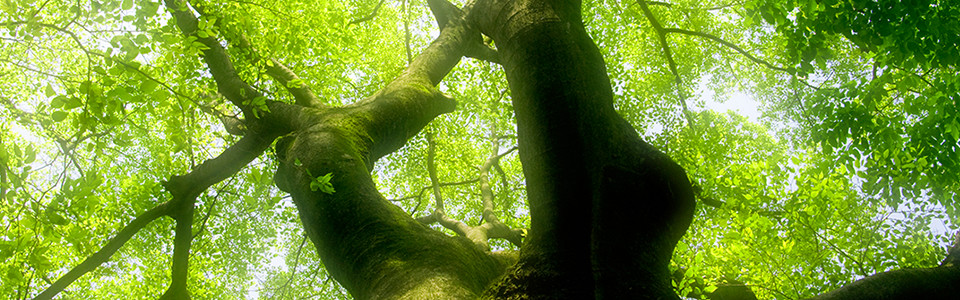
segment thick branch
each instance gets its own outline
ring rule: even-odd
[[[267,75],[276,80],[289,92],[295,97],[295,104],[308,107],[326,107],[317,97],[309,86],[302,80],[290,69],[287,66],[272,58],[268,58],[264,63],[266,67]],[[252,63],[256,64],[264,59],[243,34],[237,33],[237,46],[246,50],[252,55]]]
[[[175,210],[171,215],[176,221],[175,231],[174,246],[171,269],[171,282],[166,292],[159,299],[189,299],[190,295],[187,289],[187,278],[189,274],[189,264],[190,252],[193,236],[192,230],[193,220],[193,215],[196,197],[188,201],[182,199]]]
[[[373,115],[384,116],[383,118],[373,118],[366,130],[375,142],[370,148],[368,165],[372,166],[373,162],[380,157],[397,149],[411,137],[418,132],[437,115],[451,111],[455,108],[456,101],[438,91],[435,86],[459,63],[470,43],[483,43],[479,31],[469,26],[462,15],[449,20],[436,39],[409,63],[403,73],[376,94],[352,106],[368,108]],[[423,104],[411,105],[413,99]],[[398,118],[405,121],[397,122]]]
[[[510,86],[519,139],[519,157],[523,164],[531,223],[529,234],[524,240],[518,265],[489,295],[493,298],[514,299],[534,290],[541,298],[570,299],[608,298],[612,299],[677,298],[669,280],[669,262],[674,247],[692,220],[694,203],[686,175],[678,165],[639,138],[638,134],[613,108],[613,93],[602,55],[584,27],[579,2],[507,1],[479,1],[476,8],[488,13],[476,16],[479,29],[495,40]]]
[[[172,176],[170,180],[164,183],[167,190],[177,199],[193,199],[210,186],[219,182],[233,175],[262,153],[270,146],[274,139],[282,133],[252,133],[244,136],[235,144],[229,147],[217,157],[206,161],[196,167],[188,174],[181,176]]]
[[[471,44],[467,50],[465,56],[476,59],[498,64],[500,64],[499,52],[496,50],[486,45],[481,43],[482,44]]]
[[[177,22],[178,27],[186,38],[195,38],[208,49],[203,50],[203,57],[218,87],[218,91],[232,103],[242,110],[248,121],[254,117],[253,108],[249,105],[252,99],[261,96],[260,92],[242,80],[237,73],[226,51],[216,38],[211,36],[205,37],[200,37],[196,34],[199,22],[184,2],[177,0],[164,0],[165,4]]]
[[[448,22],[458,19],[463,13],[458,7],[449,2],[445,0],[427,0],[428,5],[430,9],[433,14],[438,25],[441,30],[447,26]]]
[[[819,296],[812,298],[812,300],[824,300],[841,299],[848,300],[871,299],[910,299],[920,297],[926,299],[943,299],[956,298],[960,293],[960,266],[940,266],[940,267],[916,269],[903,269],[880,273],[859,280]]]
[[[430,290],[437,299],[461,299],[476,298],[489,283],[506,269],[504,263],[466,239],[449,237],[419,223],[402,210],[389,202],[378,192],[370,174],[377,159],[400,148],[437,116],[455,109],[455,101],[439,92],[436,86],[462,57],[464,45],[473,39],[480,41],[479,32],[468,29],[463,19],[459,17],[441,30],[440,36],[412,61],[401,75],[377,93],[359,102],[342,107],[323,110],[303,110],[317,117],[312,123],[304,123],[297,131],[277,143],[277,156],[280,162],[275,179],[279,188],[290,193],[300,215],[306,233],[316,246],[319,255],[330,274],[358,299],[385,298],[418,298],[415,293]],[[318,190],[315,186],[317,175],[332,174],[329,183],[336,191]]]

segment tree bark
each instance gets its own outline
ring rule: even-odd
[[[543,299],[571,299],[608,298],[612,299],[677,298],[671,286],[668,265],[675,245],[691,222],[694,205],[692,190],[683,170],[663,154],[641,140],[635,130],[617,114],[612,105],[612,93],[602,57],[582,25],[579,1],[509,1],[491,0],[478,3],[476,9],[483,11],[474,18],[481,30],[495,40],[511,88],[518,129],[520,157],[524,167],[531,218],[531,228],[528,239],[522,248],[518,265],[485,297],[501,299],[518,299],[528,297]]]
[[[859,280],[840,288],[810,299],[819,300],[825,300],[842,299],[846,300],[873,299],[950,299],[960,296],[960,266],[942,266],[933,268],[913,269],[903,269],[880,273]]]
[[[307,234],[317,247],[320,256],[330,274],[357,299],[475,299],[495,278],[503,273],[510,262],[479,248],[464,237],[449,237],[418,222],[379,194],[370,175],[374,162],[382,156],[398,149],[436,116],[454,110],[455,102],[437,91],[435,86],[459,61],[468,44],[480,41],[479,32],[470,29],[459,15],[450,18],[460,18],[460,22],[446,22],[439,37],[413,61],[402,75],[376,94],[357,103],[341,108],[303,109],[310,119],[276,144],[280,166],[275,177],[278,187],[291,194]],[[311,189],[311,181],[330,172],[333,194]]]

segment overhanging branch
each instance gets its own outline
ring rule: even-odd
[[[734,50],[755,63],[763,65],[768,68],[774,70],[791,73],[790,69],[775,66],[764,60],[758,58],[736,45],[721,38],[711,34],[675,28],[665,28],[662,30],[666,33],[676,33],[696,36],[709,39],[717,42],[725,46]]]
[[[660,42],[664,55],[667,60],[669,69],[674,76],[678,94],[683,111],[683,113],[689,125],[692,127],[694,123],[693,113],[689,109],[686,103],[687,96],[683,92],[683,84],[682,79],[677,69],[677,64],[673,58],[672,52],[666,39],[666,32],[663,27],[653,14],[649,8],[646,1],[638,0],[637,2],[639,3],[644,15],[654,28]]]
[[[250,104],[253,99],[262,96],[260,92],[242,80],[237,73],[229,56],[218,40],[214,36],[201,37],[197,34],[199,27],[199,21],[190,10],[185,1],[173,0],[164,0],[165,4],[175,19],[178,27],[187,39],[195,39],[207,48],[202,50],[204,59],[218,87],[218,91],[232,103],[242,110],[247,120],[255,119],[254,108]]]
[[[266,68],[266,73],[283,86],[290,94],[294,96],[295,104],[302,106],[319,108],[325,106],[314,93],[311,88],[288,67],[280,62],[272,58],[265,58],[257,51],[243,34],[237,32],[236,45],[241,48],[248,51],[252,57],[252,63],[256,64],[262,61]]]
[[[353,25],[357,24],[371,20],[378,15],[379,12],[381,8],[385,1],[386,0],[380,0],[378,3],[371,12],[371,13],[361,18],[350,21],[348,25]]]
[[[279,134],[275,133],[267,134],[248,134],[235,144],[229,147],[217,157],[206,161],[196,167],[188,174],[181,176],[172,176],[170,180],[162,184],[173,195],[172,199],[159,205],[135,218],[104,246],[55,282],[34,299],[51,299],[81,276],[101,265],[138,231],[151,222],[164,215],[169,215],[177,220],[174,255],[174,269],[172,283],[168,293],[175,288],[185,294],[187,263],[190,246],[193,208],[196,198],[202,191],[236,173],[263,152]]]
[[[47,299],[51,299],[80,277],[102,265],[134,235],[151,222],[169,213],[172,200],[158,205],[138,216],[122,229],[99,250],[86,258],[83,262],[73,268],[57,280],[46,289],[34,298],[34,300]]]

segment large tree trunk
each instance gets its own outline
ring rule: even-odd
[[[523,298],[525,294],[547,299],[609,298],[613,299],[678,298],[671,287],[668,266],[675,245],[691,222],[694,205],[691,188],[683,170],[668,158],[640,139],[636,131],[615,112],[612,103],[612,93],[602,57],[582,26],[579,3],[572,1],[492,1],[479,3],[476,9],[484,12],[475,16],[481,30],[496,41],[512,92],[518,127],[520,157],[524,167],[531,214],[531,231],[516,268],[487,296],[495,298]]]
[[[676,298],[669,281],[668,265],[673,248],[691,221],[694,198],[682,168],[641,140],[631,126],[613,111],[611,90],[601,55],[580,24],[579,3],[552,6],[544,3],[491,1],[478,4],[476,20],[485,32],[496,40],[511,87],[518,121],[520,155],[526,176],[532,222],[529,239],[522,248],[520,262],[486,296],[500,298],[584,299],[589,298]],[[471,37],[448,26],[437,41],[415,60],[404,75],[372,98],[344,109],[316,111],[316,120],[277,143],[281,166],[277,174],[278,187],[292,194],[303,223],[330,273],[357,298],[476,298],[506,268],[506,264],[461,238],[449,238],[418,223],[382,198],[368,174],[375,159],[398,148],[435,116],[452,109],[452,105],[432,88],[461,57],[452,48],[466,49]],[[309,189],[313,178],[332,172],[333,195]]]
[[[444,0],[428,0],[441,26],[441,35],[408,66],[404,73],[378,93],[358,103],[337,109],[324,106],[305,87],[293,88],[297,106],[271,101],[266,116],[248,121],[248,135],[217,158],[205,162],[186,175],[173,177],[165,185],[174,198],[137,218],[111,242],[36,298],[49,298],[111,256],[134,233],[162,215],[176,216],[178,222],[171,285],[164,298],[188,298],[187,281],[193,202],[203,190],[232,174],[261,153],[278,135],[286,135],[275,144],[279,167],[275,176],[278,187],[291,194],[308,237],[312,240],[329,273],[357,299],[651,299],[676,299],[668,267],[674,247],[691,222],[694,206],[692,189],[682,168],[639,138],[637,132],[613,109],[611,88],[602,56],[582,26],[579,1],[539,0],[480,0],[467,16]],[[449,237],[420,223],[379,194],[370,174],[377,159],[398,149],[436,116],[453,110],[456,103],[434,88],[465,54],[497,59],[505,68],[512,92],[532,225],[518,259],[493,254],[481,243],[462,237]],[[960,294],[960,235],[948,257],[936,268],[891,271],[871,276],[821,296],[816,299],[904,299],[917,296],[947,298]],[[204,57],[223,95],[249,115],[258,108],[245,104],[260,94],[240,79],[219,40],[204,36]],[[198,20],[176,1],[166,1],[185,36],[195,35]],[[480,31],[497,41],[498,54],[480,44]],[[296,77],[287,69],[275,67],[278,81],[288,83]],[[717,289],[710,297],[716,299],[734,295]]]
[[[436,116],[453,109],[453,102],[433,88],[473,45],[476,33],[463,23],[443,28],[440,37],[418,57],[401,77],[365,101],[341,109],[304,109],[313,118],[278,143],[277,150],[281,165],[277,173],[278,187],[292,194],[305,228],[330,273],[358,299],[474,299],[478,297],[502,299],[676,299],[668,267],[674,247],[691,222],[694,205],[692,189],[682,168],[639,138],[637,132],[613,109],[611,88],[602,57],[582,25],[579,1],[479,0],[469,20],[494,39],[511,88],[518,129],[520,157],[523,164],[532,225],[516,263],[495,256],[462,237],[449,237],[420,224],[379,195],[369,173],[376,159],[399,148]],[[896,298],[916,294],[956,295],[957,267],[947,264],[939,268],[890,272],[874,276],[821,297],[825,299],[846,299],[859,296]],[[310,188],[313,179],[331,172],[335,193],[329,194]]]

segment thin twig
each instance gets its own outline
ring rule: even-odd
[[[371,20],[375,17],[376,17],[385,1],[386,0],[380,0],[376,6],[374,8],[371,13],[366,16],[362,17],[363,18],[356,19],[348,23],[348,25],[353,25],[357,24]]]

